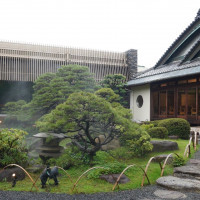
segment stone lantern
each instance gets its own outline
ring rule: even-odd
[[[52,133],[40,133],[33,135],[33,136],[37,138],[41,138],[42,140],[42,145],[35,148],[38,152],[40,157],[44,162],[44,163],[50,158],[54,158],[59,157],[62,153],[64,149],[63,147],[59,146],[60,141],[64,139],[65,137],[65,135],[61,133],[60,134]]]

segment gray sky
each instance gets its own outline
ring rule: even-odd
[[[129,49],[138,49],[138,64],[148,67],[152,67],[164,53],[171,44],[179,35],[194,19],[200,7],[200,0],[0,0],[0,40],[7,41],[34,43],[40,44],[61,45],[71,47],[76,47],[92,49],[123,52]]]

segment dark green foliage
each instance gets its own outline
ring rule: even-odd
[[[143,122],[142,126],[143,125],[153,125],[153,127],[158,127],[158,122],[159,124],[160,120],[156,120],[154,121],[147,121]]]
[[[168,130],[164,127],[152,127],[154,128],[150,128],[148,131],[148,134],[153,138],[159,138],[163,139],[168,137]]]
[[[149,130],[150,129],[154,127],[155,126],[151,123],[145,123],[140,126],[143,128],[148,132]]]
[[[173,163],[172,163],[174,167],[176,167],[183,166],[185,163],[185,161],[183,157],[181,156],[179,157],[177,156],[173,158]]]
[[[161,120],[157,120],[149,122],[155,126],[153,127],[158,127],[158,125],[160,121]]]
[[[110,88],[120,97],[119,102],[121,105],[127,108],[129,108],[129,92],[126,87],[126,77],[120,74],[115,74],[113,75],[109,75],[105,76],[103,81],[101,83],[102,87],[105,88]]]
[[[3,113],[14,115],[19,115],[21,111],[23,105],[24,106],[26,103],[26,101],[22,100],[20,100],[16,102],[9,102],[4,105],[3,109]]]
[[[131,123],[129,129],[129,131],[125,132],[120,138],[121,143],[122,145],[127,147],[133,152],[135,156],[142,156],[151,151],[153,147],[151,143],[150,142],[150,137],[146,131],[137,124],[135,123]]]
[[[75,92],[85,91],[90,92],[94,91],[95,86],[95,82],[93,77],[91,73],[89,73],[89,71],[88,67],[76,65],[66,65],[68,66],[63,66],[59,69],[57,73],[53,74],[54,73],[47,73],[42,75],[35,81],[34,86],[34,91],[33,98],[29,105],[32,113],[37,119],[43,115],[48,113],[52,110],[56,108],[56,106],[66,101],[66,100],[69,96],[71,94]]]
[[[168,134],[169,136],[171,135],[175,135],[180,137],[178,138],[187,139],[189,138],[190,130],[190,126],[189,122],[184,119],[178,118],[172,118],[168,119],[160,120],[160,122],[158,124],[159,127],[164,127],[168,130]]]
[[[66,101],[70,94],[74,92],[86,91],[90,92],[94,91],[96,85],[93,76],[89,71],[88,67],[75,65],[66,65],[68,66],[63,66],[59,69],[57,73],[47,73],[40,76],[34,83],[33,90],[34,88],[33,96],[32,100],[28,103],[22,105],[22,101],[16,102],[11,102],[6,105],[4,109],[5,114],[9,114],[16,115],[17,119],[19,123],[23,122],[27,123],[32,124],[42,116],[48,113],[52,110],[56,108],[56,106]]]
[[[97,95],[103,98],[109,102],[111,103],[115,102],[119,102],[120,97],[110,88],[102,88],[98,90],[94,93]]]
[[[124,147],[122,147],[112,150],[109,151],[109,154],[115,159],[123,161],[128,160],[134,157],[134,152],[132,152],[129,148],[122,146]]]
[[[115,159],[111,156],[111,154],[105,151],[98,151],[94,157],[93,162],[94,165],[99,165],[99,166],[103,165],[108,162],[114,162]]]
[[[83,152],[91,157],[95,156],[96,152],[100,150],[102,146],[107,144],[112,141],[115,137],[119,137],[123,135],[125,143],[130,147],[132,152],[133,152],[137,155],[143,155],[151,149],[150,138],[148,134],[136,124],[131,121],[131,117],[130,110],[123,108],[119,103],[113,104],[110,103],[104,99],[94,94],[83,92],[71,94],[65,103],[58,105],[55,110],[41,118],[37,123],[37,125],[40,129],[40,131],[52,131],[56,133],[66,133],[67,137],[71,138],[74,145],[75,145]],[[103,135],[107,138],[103,141],[99,142],[99,135]],[[125,140],[128,136],[129,140]]]
[[[66,149],[62,155],[58,158],[52,158],[48,160],[48,164],[53,165],[55,165],[61,167],[65,169],[67,169],[73,166],[79,166],[84,164],[88,164],[89,162],[89,157],[86,156],[88,155],[84,155],[74,146]]]
[[[93,157],[98,150],[100,150],[102,145],[105,145],[114,139],[114,137],[117,137],[123,134],[129,126],[127,124],[131,123],[130,116],[130,111],[127,119],[125,117],[127,114],[127,109],[123,108],[125,113],[124,114],[122,108],[119,112],[116,108],[113,108],[111,104],[104,99],[92,93],[80,92],[80,93],[72,93],[65,103],[58,105],[50,114],[46,115],[37,122],[37,124],[41,131],[52,131],[56,133],[66,133],[68,137],[72,139],[73,144],[79,147],[80,150],[89,155]],[[99,142],[99,137],[97,136],[104,134],[105,138],[104,142]]]
[[[118,174],[122,172],[126,167],[127,166],[123,163],[122,163],[115,161],[115,162],[102,165],[100,166],[104,168],[103,169],[99,168],[101,169],[95,169],[90,172],[87,177],[92,179],[96,179],[100,177],[103,174]]]
[[[27,135],[28,134],[24,131],[15,129],[4,129],[0,130],[0,165],[1,167],[5,166],[9,164],[18,164],[23,166],[23,165],[27,164],[27,159],[28,159],[26,151],[26,148],[24,144],[25,135]]]

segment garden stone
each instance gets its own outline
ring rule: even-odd
[[[159,155],[154,157],[153,162],[155,162],[160,163],[166,159],[168,155],[166,154],[162,154],[164,155]],[[172,155],[168,158],[167,163],[168,164],[172,163],[173,159]]]
[[[150,141],[153,146],[153,150],[151,151],[156,152],[160,152],[167,151],[178,150],[178,146],[177,142],[167,141],[152,141],[154,140]]]
[[[105,180],[110,183],[114,184],[117,180],[120,175],[121,174],[110,174],[106,175],[102,175],[101,174],[100,179]],[[129,182],[130,180],[127,176],[123,174],[120,179],[118,183],[123,184]]]
[[[180,192],[167,190],[156,190],[154,193],[154,195],[163,199],[182,199],[187,197],[186,195]]]
[[[187,166],[178,167],[174,168],[174,176],[179,177],[187,178],[196,179],[200,179],[200,166],[191,165],[187,165]]]
[[[191,179],[186,179],[170,176],[166,176],[164,177],[160,177],[156,182],[157,184],[163,187],[165,187],[169,189],[175,190],[179,190],[195,192],[200,192],[200,181]]]
[[[21,169],[17,167],[13,167],[15,168],[7,168],[3,170],[0,171],[0,182],[6,181],[9,182],[13,181],[12,174],[15,173],[17,178],[17,180],[23,180],[25,177],[25,172]]]
[[[188,163],[186,164],[189,165],[200,165],[200,160],[198,159],[190,159]]]

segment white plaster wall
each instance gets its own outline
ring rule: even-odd
[[[130,100],[130,109],[132,110],[133,118],[134,121],[143,121],[147,120],[150,121],[150,85],[148,84],[140,86],[136,86],[131,89]],[[143,104],[141,108],[138,107],[136,102],[137,98],[140,94],[143,98]]]

